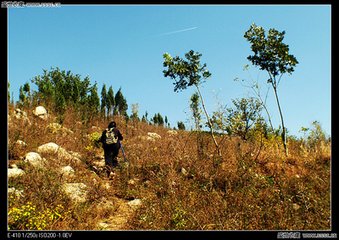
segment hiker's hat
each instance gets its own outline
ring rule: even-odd
[[[117,122],[113,121],[109,123],[108,128],[112,128],[116,127],[116,123]]]

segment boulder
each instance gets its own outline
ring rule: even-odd
[[[16,178],[23,175],[24,174],[26,173],[21,169],[17,168],[9,168],[8,171],[8,178]]]
[[[87,186],[83,183],[66,183],[62,185],[62,190],[64,191],[66,195],[76,203],[81,203],[86,201],[87,199],[87,193],[88,195]]]
[[[46,120],[48,118],[48,114],[46,109],[42,106],[40,106],[36,107],[33,111],[33,114],[38,117],[44,120]]]
[[[60,146],[55,143],[51,142],[44,144],[38,147],[37,150],[40,153],[49,153],[54,154],[58,152],[61,148]]]
[[[74,152],[70,153],[66,150],[57,144],[53,142],[49,142],[40,146],[37,148],[37,152],[41,154],[57,154],[57,157],[61,159],[72,161],[76,161],[74,162],[79,163],[82,161],[77,157],[79,155],[75,153]]]
[[[64,178],[65,177],[68,178],[74,176],[74,172],[75,172],[73,168],[72,167],[68,165],[69,166],[65,166],[60,168],[60,172]]]
[[[24,158],[24,161],[29,163],[35,167],[43,167],[45,163],[46,160],[40,156],[41,155],[35,152],[30,152],[26,154]]]

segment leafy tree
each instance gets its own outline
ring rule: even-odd
[[[203,148],[204,150],[203,138],[201,132],[201,116],[199,106],[200,102],[199,101],[199,96],[197,92],[195,92],[191,97],[191,102],[190,106],[193,116],[194,121],[195,123],[195,127],[198,132],[197,133],[197,149],[198,157],[201,158],[203,157]]]
[[[246,99],[245,97],[240,99],[236,99],[232,101],[236,109],[230,108],[228,110],[229,113],[227,117],[228,123],[226,129],[229,134],[234,134],[240,136],[244,140],[248,139],[249,132],[252,127],[256,123],[260,116],[260,113],[262,109],[262,105],[258,99],[252,98]]]
[[[327,138],[325,133],[321,126],[321,125],[318,121],[314,121],[312,122],[312,126],[309,130],[308,128],[309,133],[307,137],[307,141],[310,148],[315,148],[319,147],[320,143],[323,142],[323,143],[327,142]]]
[[[43,70],[43,76],[37,76],[32,79],[32,83],[35,83],[38,87],[38,91],[33,93],[35,99],[38,103],[43,102],[46,106],[51,106],[57,109],[56,102],[60,102],[60,96],[58,95],[63,95],[64,100],[67,105],[71,105],[77,108],[85,102],[87,95],[88,88],[90,84],[89,78],[87,77],[83,80],[81,80],[79,75],[74,75],[69,71],[67,72],[58,68],[52,68],[51,71]]]
[[[200,131],[201,129],[201,116],[199,108],[199,97],[198,93],[194,93],[191,97],[191,102],[190,106],[193,116],[195,124],[196,130]]]
[[[57,92],[55,98],[55,110],[58,114],[58,122],[61,123],[64,121],[64,114],[66,110],[66,101],[64,95],[63,96],[62,92]]]
[[[205,106],[204,101],[200,89],[200,85],[207,79],[212,75],[207,69],[205,64],[201,65],[200,60],[202,54],[191,50],[184,55],[187,60],[183,59],[178,56],[174,57],[174,58],[168,53],[163,54],[164,61],[162,65],[166,68],[163,72],[164,76],[170,78],[174,80],[174,91],[177,92],[186,89],[187,87],[194,86],[196,89],[200,99],[207,120],[207,124],[210,130],[211,136],[218,152],[219,157],[222,158],[221,151],[219,146],[214,135],[214,131],[211,120]]]
[[[29,83],[25,83],[23,87],[23,91],[28,95],[30,94],[30,87]]]
[[[79,99],[77,104],[76,102],[77,107],[80,103],[81,106],[85,106],[87,101],[88,92],[90,91],[90,80],[88,76],[83,79],[85,80],[80,81],[80,78],[77,78],[77,81],[79,81]]]
[[[96,84],[92,87],[88,76],[83,79],[78,74],[74,75],[69,71],[61,70],[58,68],[51,68],[51,71],[43,70],[43,74],[35,77],[30,81],[38,86],[38,91],[34,91],[31,98],[39,104],[42,102],[45,106],[54,110],[59,115],[59,121],[63,122],[63,115],[67,107],[72,107],[80,113],[84,119],[88,117],[90,112],[94,114],[98,113],[98,100]],[[100,98],[99,100],[99,106],[100,104]]]
[[[288,155],[287,142],[286,129],[284,123],[283,115],[278,96],[277,89],[283,74],[287,73],[290,74],[294,71],[294,68],[298,62],[296,58],[293,55],[289,54],[289,46],[283,43],[285,31],[280,32],[273,28],[269,29],[267,37],[265,34],[265,30],[261,27],[253,23],[250,27],[248,31],[245,32],[244,37],[249,41],[251,45],[251,49],[254,54],[247,57],[248,60],[252,62],[253,65],[259,66],[261,70],[263,70],[267,72],[269,76],[268,83],[272,85],[274,92],[279,111],[282,127],[282,138],[285,151],[286,155]]]
[[[46,70],[43,70],[43,74],[42,76],[38,75],[32,79],[32,83],[36,84],[38,88],[38,92],[33,93],[36,100],[38,104],[43,101],[47,106],[54,105],[55,95],[55,89],[53,84],[51,80],[51,73]]]

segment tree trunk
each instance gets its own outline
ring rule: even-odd
[[[286,156],[288,156],[287,142],[286,129],[284,123],[282,112],[279,101],[277,93],[277,90],[272,81],[272,84],[274,91],[278,107],[281,120],[282,126],[282,136],[283,144]]]
[[[203,98],[200,91],[199,87],[196,85],[195,85],[197,89],[197,91],[201,100],[202,106],[206,117],[208,122],[208,125],[210,129],[211,136],[216,147],[218,154],[218,155],[222,160],[222,156],[220,148],[218,144],[214,135],[214,132],[211,121],[206,109]]]

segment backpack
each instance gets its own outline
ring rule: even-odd
[[[105,142],[107,145],[114,144],[118,142],[118,138],[119,137],[115,136],[114,130],[113,132],[113,128],[109,129],[106,129],[106,138]]]

